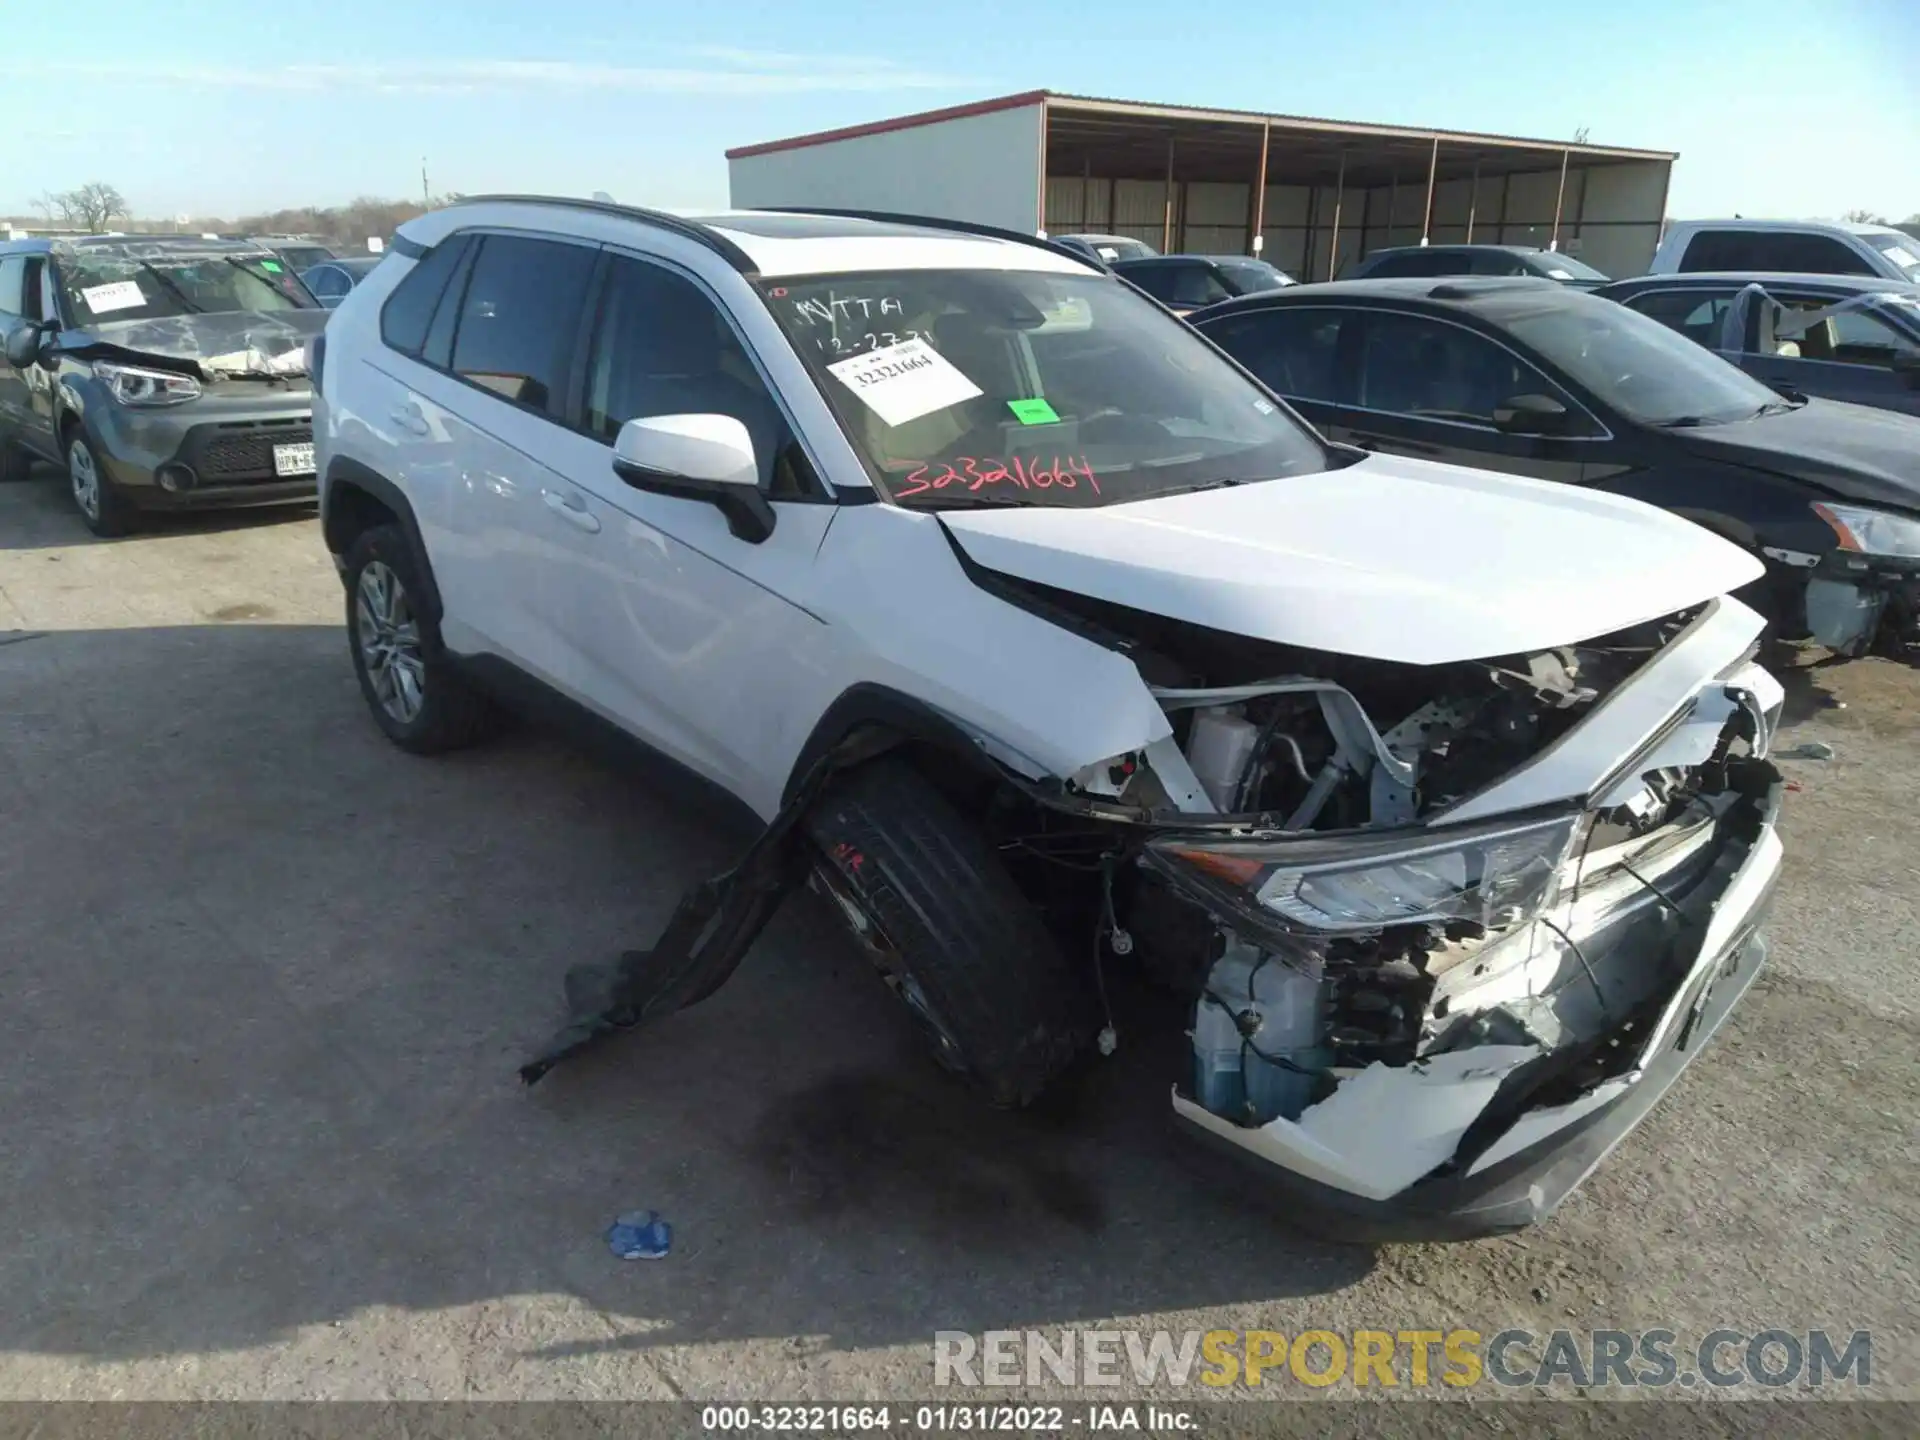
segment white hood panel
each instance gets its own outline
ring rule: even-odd
[[[1171,618],[1293,646],[1411,664],[1434,664],[1509,655],[1591,639],[1734,590],[1763,573],[1759,560],[1701,527],[1638,502],[1567,485],[1379,454],[1341,470],[1087,509],[1052,507],[940,512],[967,556],[988,569]]]

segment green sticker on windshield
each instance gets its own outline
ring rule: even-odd
[[[1008,400],[1008,407],[1022,425],[1032,425],[1058,423],[1060,418],[1048,402],[1043,398]]]
[[[260,263],[262,269],[269,272],[278,273],[282,270],[282,266],[277,262],[269,260],[263,260]]]

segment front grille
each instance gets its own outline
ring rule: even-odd
[[[192,468],[202,484],[213,485],[277,480],[272,456],[275,445],[312,443],[312,428],[310,419],[291,417],[287,419],[202,425],[191,428],[176,458]]]

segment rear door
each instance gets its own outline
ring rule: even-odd
[[[1775,353],[1753,357],[1752,372],[1769,384],[1785,384],[1809,395],[1920,414],[1920,333],[1920,307],[1886,306],[1873,297],[1822,293],[1814,288],[1781,286],[1769,292],[1781,307],[1771,323],[1776,338]],[[1899,312],[1912,308],[1911,321]]]

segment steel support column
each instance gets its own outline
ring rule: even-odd
[[[1476,158],[1473,165],[1465,242],[1472,244],[1477,210],[1477,196],[1480,173],[1480,160]]]
[[[1552,229],[1549,250],[1557,250],[1557,247],[1570,151],[1563,149]]]
[[[1174,167],[1175,145],[1173,136],[1169,134],[1167,142],[1167,157],[1165,179],[1165,196],[1163,226],[1163,242],[1160,253],[1167,254],[1173,251],[1174,210]]]
[[[1264,208],[1268,169],[1270,134],[1270,122],[1263,122],[1263,127],[1259,161],[1254,193],[1248,250],[1256,256],[1263,251]]]
[[[1333,214],[1326,278],[1332,281],[1335,270],[1344,196],[1344,175],[1347,155],[1343,148],[1340,154],[1336,185],[1336,195]]]
[[[1434,193],[1437,174],[1437,161],[1439,138],[1435,136],[1432,145],[1420,244],[1424,246],[1429,244]]]

